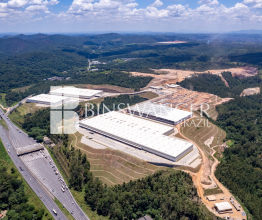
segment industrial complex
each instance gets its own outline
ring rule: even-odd
[[[70,101],[69,100],[69,98],[67,97],[52,95],[44,94],[40,94],[42,95],[38,95],[27,99],[27,103],[34,103],[48,105],[56,106],[57,105],[61,105],[63,101],[64,102]]]
[[[192,117],[193,117],[193,113],[191,112],[181,110],[174,108],[168,107],[163,105],[155,104],[150,102],[146,102],[146,103],[139,104],[127,109],[128,112],[136,115],[139,116],[165,123],[172,125],[176,125]]]
[[[175,162],[191,151],[193,150],[193,143],[177,138],[166,136],[174,132],[174,128],[163,124],[147,120],[134,116],[125,114],[118,112],[110,112],[108,113],[91,118],[80,121],[79,126],[101,134],[129,145],[138,149],[146,151]]]
[[[60,87],[62,88],[55,89],[51,91],[50,92],[51,95],[54,95],[63,96],[77,98],[88,99],[92,98],[96,96],[100,96],[103,92],[102,90],[95,90],[87,89],[83,89],[72,87]]]

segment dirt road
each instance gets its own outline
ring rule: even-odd
[[[193,143],[198,149],[203,160],[203,162],[201,166],[199,171],[197,173],[187,172],[191,174],[192,178],[193,181],[197,189],[198,194],[200,197],[202,201],[211,212],[212,212],[217,216],[221,217],[230,216],[234,218],[241,219],[242,219],[242,214],[239,210],[238,212],[233,206],[233,213],[229,214],[219,214],[215,211],[213,211],[213,208],[215,203],[224,202],[226,201],[230,203],[229,199],[232,195],[227,188],[222,185],[217,179],[214,174],[217,166],[218,166],[219,162],[216,158],[213,157],[215,153],[215,149],[211,149],[213,150],[212,156],[214,159],[215,161],[212,166],[211,169],[211,173],[210,177],[215,183],[223,192],[223,194],[219,194],[219,195],[216,200],[221,200],[221,198],[224,198],[223,201],[208,201],[204,195],[204,192],[203,185],[201,182],[202,176],[204,171],[204,167],[205,163],[208,163],[208,160],[205,154],[201,148],[193,141],[189,139],[182,134],[180,130],[180,125],[178,125],[177,127],[180,135],[187,140]]]
[[[5,110],[8,111],[8,108],[4,108],[0,103],[0,107]]]

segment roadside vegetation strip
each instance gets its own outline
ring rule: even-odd
[[[0,123],[5,129],[9,130],[7,125],[5,121],[2,119],[0,119]]]
[[[55,200],[54,200],[57,205],[59,208],[65,215],[68,220],[75,220],[68,210],[65,208],[64,207],[62,203],[61,203],[56,197]]]
[[[17,175],[19,179],[23,181],[24,189],[28,199],[27,203],[29,204],[27,205],[32,205],[38,210],[39,210],[43,209],[45,213],[43,216],[42,220],[48,220],[52,219],[53,220],[53,218],[49,211],[48,210],[39,198],[30,187],[24,179],[20,173],[17,169],[12,160],[9,156],[3,144],[1,138],[0,141],[0,167],[3,166],[7,168],[7,170],[11,170],[12,169],[15,171],[13,175]]]

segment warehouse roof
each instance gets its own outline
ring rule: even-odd
[[[41,94],[36,96],[26,99],[28,100],[26,101],[31,101],[31,102],[35,101],[42,102],[50,102],[52,105],[52,103],[56,103],[64,101],[70,99],[67,97],[52,95],[45,94]]]
[[[51,91],[50,90],[50,94],[56,94],[68,96],[85,96],[90,97],[100,93],[104,91],[100,90],[98,90],[84,89],[72,87],[60,87],[62,88],[55,89]]]
[[[144,114],[153,116],[176,122],[183,120],[183,119],[188,117],[192,117],[192,113],[187,111],[180,110],[178,109],[165,106],[149,102],[147,103],[142,103],[131,107],[130,110],[139,112],[140,114]]]
[[[217,206],[218,211],[222,211],[231,210],[232,208],[232,206],[227,202],[224,202],[220,203],[215,203],[216,208]]]
[[[85,119],[80,122],[80,124],[86,125],[100,130],[110,134],[134,143],[140,145],[147,147],[162,153],[167,154],[171,156],[176,157],[192,146],[192,143],[178,138],[175,138],[164,135],[166,133],[173,131],[172,127],[158,123],[142,119],[138,117],[133,116],[117,112],[111,112],[89,119]]]

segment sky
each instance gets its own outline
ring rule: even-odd
[[[262,0],[163,0],[0,0],[0,33],[18,32],[19,33],[72,33],[105,32],[210,32],[220,33],[239,30],[247,30],[251,29],[262,30]]]

